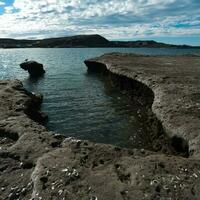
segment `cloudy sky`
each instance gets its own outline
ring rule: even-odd
[[[55,37],[82,34],[100,34],[109,39],[114,40],[125,40],[152,39],[170,43],[200,45],[200,0],[0,0],[0,38],[4,37],[19,38],[38,38]]]

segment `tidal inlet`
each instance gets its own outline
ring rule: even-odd
[[[200,200],[200,53],[200,22],[199,1],[190,1],[126,0],[91,1],[77,0],[0,0],[0,200],[163,200]]]

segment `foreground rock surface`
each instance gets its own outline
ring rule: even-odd
[[[45,71],[42,64],[35,61],[26,61],[22,63],[21,62],[20,67],[26,71],[28,71],[31,76],[40,76],[44,74],[45,72]]]
[[[80,141],[47,131],[45,127],[35,120],[40,114],[40,105],[42,100],[41,96],[36,96],[26,91],[20,82],[16,80],[14,81],[0,81],[0,183],[0,199],[29,199],[40,200],[40,199],[51,200],[58,199],[63,200],[67,199],[82,200],[122,200],[161,199],[165,200],[172,199],[194,199],[198,200],[200,197],[200,163],[199,159],[182,157],[152,152],[144,150],[131,149],[123,149],[111,145],[97,144],[86,141]],[[128,71],[129,69],[124,68],[124,72]],[[157,80],[155,74],[155,85]],[[120,60],[124,57],[120,55]]]

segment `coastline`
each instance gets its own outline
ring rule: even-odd
[[[129,54],[112,53],[103,55],[103,56],[85,61],[86,64],[90,70],[107,70],[114,74],[132,79],[142,84],[151,90],[154,95],[154,99],[152,103],[152,110],[153,112],[161,123],[166,134],[169,138],[177,137],[188,143],[190,156],[198,158],[199,152],[200,141],[198,138],[198,134],[200,130],[198,111],[200,107],[198,95],[199,95],[199,82],[197,77],[200,72],[199,68],[200,58],[199,56],[188,55],[182,56],[149,56]]]
[[[186,199],[197,199],[200,194],[199,188],[200,182],[200,162],[198,158],[199,152],[198,146],[199,142],[198,138],[198,117],[192,112],[190,117],[183,112],[181,105],[193,105],[198,99],[198,84],[194,88],[194,83],[198,83],[198,70],[196,67],[200,61],[200,57],[185,56],[175,57],[164,57],[134,56],[131,54],[109,54],[85,62],[92,68],[98,69],[99,65],[104,67],[112,73],[134,79],[143,84],[152,90],[154,94],[152,109],[153,112],[161,122],[165,132],[168,136],[172,138],[176,136],[183,138],[187,143],[189,148],[189,158],[173,155],[169,155],[159,152],[147,151],[143,149],[124,149],[111,145],[101,144],[97,144],[87,141],[82,141],[49,132],[44,126],[39,123],[34,121],[34,117],[31,117],[31,112],[26,112],[32,108],[38,111],[37,114],[40,115],[40,105],[42,102],[41,96],[36,96],[25,90],[19,81],[1,81],[0,96],[0,109],[2,114],[0,120],[0,134],[1,138],[7,138],[8,143],[5,143],[0,150],[0,186],[2,199],[56,199],[109,199],[123,200],[128,199],[165,199],[171,198]],[[172,62],[176,63],[177,59],[182,63],[193,69],[193,80],[190,75],[177,78],[179,65],[174,70],[170,71],[168,66],[174,66]],[[165,69],[166,75],[160,66],[167,60],[168,65]],[[191,125],[196,132],[187,135]],[[150,69],[146,67],[153,61],[155,67]],[[177,105],[174,102],[175,96],[181,98]],[[194,58],[196,64],[192,66],[186,64],[188,60],[194,63]],[[189,96],[184,95],[189,91]],[[183,121],[185,116],[188,121]],[[198,108],[194,107],[194,111]],[[188,124],[192,121],[192,125]]]

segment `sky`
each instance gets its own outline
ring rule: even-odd
[[[67,36],[82,34],[99,34],[110,40],[154,40],[167,43],[178,44],[200,45],[200,0],[0,0],[0,38],[32,39]]]

